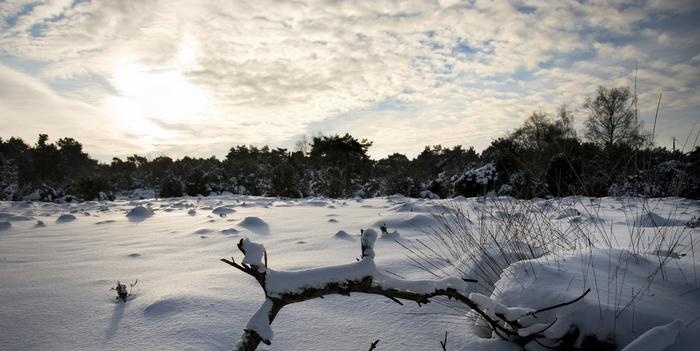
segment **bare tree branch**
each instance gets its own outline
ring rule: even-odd
[[[374,242],[371,237],[362,239],[362,259],[349,265],[328,267],[302,272],[283,272],[270,270],[266,265],[267,252],[259,253],[265,257],[265,261],[251,259],[246,262],[255,261],[261,265],[238,263],[232,258],[220,260],[256,279],[265,292],[266,302],[251,319],[235,348],[238,351],[251,351],[256,349],[260,342],[269,344],[273,333],[268,327],[274,320],[281,309],[287,305],[335,294],[348,296],[352,293],[364,293],[384,296],[402,305],[401,300],[414,301],[420,305],[430,303],[434,297],[445,297],[461,302],[469,307],[485,320],[498,337],[523,345],[540,338],[544,338],[542,333],[554,323],[540,331],[523,337],[518,334],[518,330],[522,327],[519,322],[507,320],[505,316],[489,314],[485,309],[468,296],[454,288],[453,283],[467,284],[460,279],[437,281],[411,281],[399,280],[383,275],[374,266]],[[302,274],[323,274],[332,269],[353,272],[351,280],[341,276],[325,274],[330,277],[322,284],[296,287],[287,291],[274,291],[275,287],[266,279],[282,276],[293,277],[292,281],[304,280]],[[255,327],[259,320],[253,323],[253,319],[260,317],[260,313],[267,314],[266,334],[270,336],[265,339]],[[524,316],[572,304],[582,298],[589,292],[587,291],[575,300],[534,311]],[[241,239],[238,245],[239,250],[246,254],[245,239]],[[446,348],[446,338],[442,349]],[[375,341],[371,350],[377,345]],[[416,284],[423,288],[415,288]],[[369,230],[362,234],[368,234]]]

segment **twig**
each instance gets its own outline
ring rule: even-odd
[[[589,293],[591,289],[589,287],[582,295],[573,300],[555,305],[540,309],[537,310],[526,314],[525,316],[529,316],[530,315],[534,316],[538,313],[558,308],[575,303],[583,298]]]
[[[380,340],[377,340],[372,343],[371,344],[371,345],[368,351],[371,351],[375,349],[376,347],[376,346]]]

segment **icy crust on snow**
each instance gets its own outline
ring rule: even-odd
[[[268,299],[265,301],[251,318],[246,325],[246,329],[254,331],[260,336],[264,343],[269,345],[273,337],[273,332],[269,322],[269,314],[273,306],[272,300]]]

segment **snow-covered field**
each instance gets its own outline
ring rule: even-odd
[[[391,235],[379,239],[374,249],[379,272],[408,279],[432,278],[407,257],[408,251],[398,243],[410,246],[420,239],[428,243],[425,231],[440,225],[433,216],[444,205],[461,207],[479,213],[497,214],[498,203],[511,200],[458,199],[450,201],[410,199],[399,196],[360,200],[303,199],[297,200],[236,196],[60,204],[16,202],[0,202],[0,350],[231,350],[250,318],[265,299],[257,281],[218,260],[233,257],[239,262],[242,256],[235,246],[243,236],[266,246],[270,269],[297,270],[356,262],[360,255],[360,230],[386,224]],[[685,223],[700,213],[700,202],[674,198],[656,200],[567,198],[532,202],[557,226],[593,232],[599,249],[580,248],[510,265],[495,286],[493,298],[509,306],[539,308],[576,298],[586,287],[593,290],[582,301],[539,317],[546,326],[556,320],[548,332],[555,336],[566,332],[571,323],[600,336],[612,331],[619,346],[626,345],[651,328],[674,322],[651,338],[658,343],[672,343],[668,350],[692,350],[700,341],[700,292],[698,284],[700,229],[686,228]],[[484,337],[465,307],[439,301],[420,307],[411,302],[402,306],[378,295],[354,294],[350,297],[334,295],[285,307],[271,326],[275,333],[271,346],[261,345],[260,350],[366,350],[374,340],[380,340],[376,350],[438,350],[447,330],[447,350],[471,350],[518,349],[515,345]],[[660,252],[633,252],[650,247],[634,240],[651,241],[661,229],[663,236],[680,238],[674,247],[659,246]],[[116,280],[131,284],[138,279],[126,304],[115,299]],[[598,232],[609,232],[607,245]],[[642,346],[654,346],[647,340]]]

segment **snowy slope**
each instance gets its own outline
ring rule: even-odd
[[[93,350],[97,349],[200,350],[229,350],[265,298],[255,280],[218,260],[224,257],[242,258],[235,245],[243,236],[266,245],[270,267],[276,270],[296,270],[355,262],[360,255],[360,230],[386,224],[394,239],[405,243],[427,235],[422,232],[437,224],[432,216],[445,203],[438,200],[421,200],[392,197],[363,200],[338,200],[316,199],[291,200],[237,196],[61,204],[0,202],[0,350]],[[379,338],[378,350],[436,350],[448,330],[448,349],[514,349],[511,344],[479,338],[469,327],[473,322],[464,316],[466,309],[435,303],[419,308],[414,304],[399,305],[385,298],[358,294],[350,297],[332,296],[285,307],[272,325],[274,338],[267,350],[363,350]],[[696,290],[696,259],[687,255],[673,262],[674,272],[651,286],[658,298],[647,295],[635,304],[635,325],[620,340],[627,343],[651,327],[682,319],[687,323],[700,313],[700,290]],[[639,201],[632,199],[591,199],[571,198],[556,202],[556,208],[577,208],[579,212],[551,210],[555,221],[602,222],[614,228],[616,248],[629,246],[628,223],[645,220]],[[524,286],[502,278],[497,297],[517,305],[541,305],[566,297],[565,288],[580,293],[580,268],[573,257],[553,270],[542,265],[540,278]],[[431,278],[410,264],[405,251],[395,240],[378,240],[375,249],[378,269],[409,278]],[[675,226],[699,214],[699,202],[680,199],[655,200],[649,210],[661,219],[671,212]],[[118,281],[129,283],[139,280],[128,303],[118,302],[110,289]],[[678,340],[668,350],[683,350],[700,330],[700,322],[679,331]],[[476,199],[457,199],[449,203],[476,209],[490,204]],[[586,297],[585,305],[599,314],[598,296],[610,293],[602,290]],[[644,311],[645,305],[670,304],[668,313],[659,308]],[[521,265],[515,264],[511,276],[525,274]],[[642,276],[648,266],[641,267],[631,275]],[[610,261],[608,253],[598,252],[600,260]],[[528,288],[536,294],[522,294]]]

